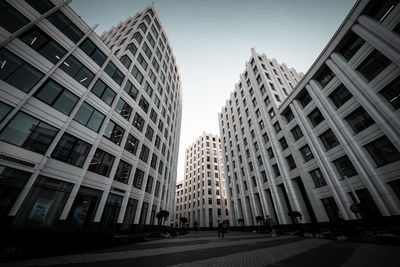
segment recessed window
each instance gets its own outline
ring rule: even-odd
[[[106,176],[108,177],[110,173],[115,157],[112,155],[98,148],[97,149],[93,157],[89,166],[88,171],[90,171],[96,173],[100,175]]]
[[[128,80],[124,88],[124,91],[127,92],[130,97],[135,101],[136,101],[138,94],[138,89]]]
[[[275,177],[279,177],[280,176],[280,172],[279,168],[277,164],[275,164],[272,166],[275,176]]]
[[[138,139],[133,136],[134,135],[129,134],[126,142],[125,145],[124,149],[131,153],[131,154],[136,155],[137,149],[138,149],[139,141]]]
[[[309,172],[312,179],[316,188],[322,187],[327,185],[325,179],[322,174],[319,168],[314,170],[310,172]]]
[[[351,30],[349,36],[345,37],[345,43],[340,46],[339,51],[343,56],[345,58],[348,60],[350,60],[357,51],[362,47],[365,42],[363,39],[353,32]]]
[[[143,39],[142,35],[140,33],[136,32],[133,36],[133,39],[135,39],[139,45],[140,45],[140,44]]]
[[[324,65],[318,72],[314,78],[316,80],[320,83],[321,87],[324,88],[335,76],[331,69],[324,64]]]
[[[366,111],[361,107],[359,107],[347,116],[346,115],[345,119],[355,133],[358,133],[367,128],[371,125],[375,123],[374,121]]]
[[[10,5],[5,1],[1,1],[0,4],[0,26],[7,30],[8,32],[13,33],[29,23],[31,21],[30,20],[20,13],[20,12]]]
[[[132,112],[132,107],[125,102],[122,98],[120,98],[115,108],[115,111],[123,117],[125,118],[128,122]]]
[[[284,114],[285,117],[288,124],[294,117],[294,116],[291,110],[289,108]]]
[[[335,147],[340,144],[336,137],[331,129],[328,129],[328,130],[321,134],[319,137],[321,140],[326,150],[327,151],[328,151],[334,147]]]
[[[300,139],[302,136],[303,138],[303,134],[299,126],[298,125],[294,127],[291,131],[293,136],[296,141]]]
[[[134,127],[135,126],[139,131],[142,131],[144,126],[145,121],[144,120],[138,113],[136,113],[132,123]]]
[[[153,181],[154,179],[153,177],[149,175],[147,179],[147,181],[145,191],[146,192],[150,194],[151,194],[153,185]]]
[[[349,100],[352,96],[352,95],[348,90],[343,84],[340,84],[329,96],[337,108],[341,107],[341,106]]]
[[[132,61],[127,55],[125,55],[121,57],[120,60],[123,65],[124,65],[128,70],[130,66],[132,62]]]
[[[147,163],[149,156],[150,151],[148,147],[143,144],[142,143],[141,151],[139,155],[139,160],[140,158],[143,162]]]
[[[0,122],[4,121],[3,120],[9,113],[13,108],[10,106],[0,101]]]
[[[149,106],[149,104],[147,100],[142,96],[141,97],[139,101],[139,105],[146,114],[147,114]]]
[[[312,99],[308,92],[305,90],[303,94],[299,97],[299,101],[303,107],[304,109],[312,100]]]
[[[285,150],[288,146],[287,142],[286,141],[285,137],[283,137],[280,139],[279,140],[282,150]]]
[[[143,184],[144,176],[144,172],[137,168],[135,172],[133,183],[133,186],[136,188],[141,189]]]
[[[378,167],[394,162],[400,160],[400,154],[398,150],[386,136],[383,136],[375,140],[364,146]]]
[[[114,180],[127,184],[128,184],[128,182],[132,167],[132,165],[122,160],[120,160],[114,178]]]
[[[143,80],[143,78],[144,78],[142,73],[140,72],[136,66],[134,66],[131,72],[131,73],[135,78],[139,84],[142,84]]]
[[[275,132],[278,133],[281,131],[281,126],[280,128],[279,122],[277,122],[272,126],[274,126]]]
[[[106,104],[111,106],[112,103],[115,97],[116,93],[109,87],[103,82],[99,79],[93,87],[91,91],[94,94],[106,103]]]
[[[137,51],[137,47],[132,43],[131,43],[126,47],[126,51],[127,50],[131,52],[134,57]]]
[[[0,79],[12,85],[20,90],[24,92],[29,92],[32,88],[32,87],[45,75],[12,53],[5,49],[0,49]]]
[[[54,64],[58,62],[65,54],[67,51],[47,34],[36,26],[27,31],[22,35],[19,38],[29,46],[47,59]]]
[[[338,172],[342,179],[344,179],[345,175],[347,177],[351,177],[358,174],[352,163],[348,157],[347,155],[344,156],[339,158],[333,161],[334,164]]]
[[[145,137],[151,141],[152,143],[154,132],[154,131],[148,124],[147,127],[145,134]]]
[[[19,112],[6,126],[0,133],[0,140],[7,142],[12,144],[32,151],[37,153],[44,154],[53,140],[57,133],[58,129],[31,116],[23,112]]]
[[[388,66],[391,64],[391,60],[386,57],[382,53],[375,49],[375,50],[370,53],[357,68],[356,70],[360,72],[368,81],[372,80]]]
[[[91,106],[85,102],[84,102],[79,109],[74,118],[74,120],[75,120],[83,125],[96,132],[98,132],[103,121],[105,117],[102,113],[98,111]]]
[[[267,151],[270,159],[274,158],[274,154],[272,148],[268,148]]]
[[[75,43],[80,40],[83,36],[84,35],[82,31],[65,15],[59,10],[54,13],[48,17],[46,18],[65,35],[72,41]]]
[[[74,107],[78,100],[78,97],[57,83],[50,79],[48,79],[37,91],[34,96],[59,111],[67,115],[69,115]]]
[[[398,76],[398,77],[387,85],[381,90],[379,92],[392,106],[395,110],[399,109],[400,107],[400,76]]]
[[[54,7],[56,6],[50,1],[46,1],[30,0],[25,0],[25,1],[41,14],[43,14],[45,13]]]
[[[301,148],[300,147],[300,151],[302,155],[305,162],[309,161],[314,158],[313,153],[311,151],[310,147],[307,145],[306,145]]]
[[[269,113],[270,118],[273,119],[275,117],[275,113],[273,109],[274,108],[271,108],[268,113]]]
[[[324,118],[320,111],[316,107],[308,116],[308,117],[310,121],[313,126],[314,127],[315,127],[323,121],[324,121]]]
[[[94,74],[78,60],[73,56],[71,54],[60,66],[61,69],[77,81],[87,88],[92,80],[94,76]]]
[[[123,73],[115,66],[115,64],[110,61],[107,65],[105,69],[104,68],[104,72],[108,74],[118,85],[121,85],[122,81],[123,81],[124,77]]]
[[[60,140],[54,150],[51,156],[56,159],[64,162],[78,167],[82,167],[85,161],[91,147],[91,145],[67,133],[65,133]]]
[[[85,52],[97,65],[102,66],[102,65],[106,59],[106,55],[94,44],[95,43],[88,38],[87,39],[83,41],[79,47],[81,48],[81,50]]]
[[[103,136],[110,140],[112,142],[118,145],[120,145],[124,133],[124,129],[117,124],[110,120],[104,132]]]

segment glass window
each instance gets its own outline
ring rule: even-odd
[[[147,181],[145,191],[146,192],[151,194],[153,185],[154,178],[153,177],[149,175]]]
[[[136,101],[138,94],[138,89],[128,80],[124,88],[124,92],[125,90],[131,97],[134,101]]]
[[[143,78],[144,78],[142,73],[140,72],[136,66],[134,66],[131,72],[131,73],[135,78],[139,84],[142,84],[143,80]]]
[[[98,132],[103,121],[105,117],[104,115],[85,102],[84,102],[79,109],[74,118],[77,121],[83,125],[96,132]]]
[[[373,80],[373,79],[389,65],[391,64],[391,60],[389,59],[377,50],[376,49],[370,53],[357,68],[356,70],[358,71],[369,81]]]
[[[96,173],[100,175],[106,176],[108,177],[110,173],[115,157],[112,155],[98,148],[97,149],[93,157],[89,166],[88,171],[90,171]]]
[[[147,163],[149,156],[150,151],[148,147],[143,144],[142,145],[140,155],[139,154],[139,159],[140,159],[146,163]]]
[[[316,80],[320,83],[321,87],[324,88],[335,76],[331,69],[324,64],[324,65],[318,72],[314,78]]]
[[[81,50],[85,52],[97,65],[102,66],[102,65],[106,59],[107,58],[105,54],[95,45],[93,41],[88,38],[81,43],[79,47],[81,48]]]
[[[132,165],[122,160],[120,160],[114,178],[114,180],[127,184],[128,184],[128,182],[132,167]]]
[[[60,66],[61,69],[77,81],[87,88],[92,80],[94,76],[94,74],[72,55],[70,55]]]
[[[139,144],[139,140],[133,136],[134,135],[129,134],[127,140],[125,144],[125,150],[126,150],[134,155],[136,155],[137,149]]]
[[[351,177],[358,174],[352,163],[348,157],[349,156],[345,155],[333,161],[334,164],[338,172],[342,179],[346,176],[347,177]]]
[[[280,144],[282,148],[282,150],[286,149],[288,146],[287,142],[286,141],[285,137],[281,137],[283,138],[279,139]]]
[[[122,81],[123,81],[124,77],[123,73],[115,66],[115,64],[110,61],[107,65],[105,69],[104,68],[104,72],[108,74],[118,85],[121,85]]]
[[[314,127],[321,123],[324,119],[324,118],[320,111],[316,108],[308,115],[308,117],[310,121],[313,126]]]
[[[301,148],[300,147],[300,151],[302,155],[305,162],[306,162],[314,158],[313,153],[311,151],[309,146],[307,145],[306,145]]]
[[[158,181],[156,181],[156,185],[155,189],[154,194],[155,197],[159,197],[160,186],[160,182]]]
[[[343,56],[345,59],[350,60],[357,51],[362,47],[365,42],[365,41],[356,34],[354,32],[350,31],[350,33],[344,39],[345,42],[340,46],[339,51]]]
[[[73,184],[39,175],[35,181],[17,213],[17,214],[14,220],[14,224],[19,225],[27,225],[31,226],[38,225],[52,225],[60,216],[66,202],[73,187]]]
[[[272,148],[269,148],[267,149],[269,156],[270,159],[274,158],[274,154]]]
[[[153,137],[154,133],[154,131],[148,124],[145,135],[147,139],[148,139],[152,142]]]
[[[116,94],[113,90],[102,81],[99,78],[91,90],[91,92],[101,99],[102,100],[108,105],[111,106]]]
[[[278,133],[281,131],[281,126],[280,128],[279,122],[277,122],[272,126],[274,126],[275,132]]]
[[[67,133],[65,133],[60,140],[57,145],[52,154],[52,158],[53,158],[78,167],[82,167],[89,152],[91,145]]]
[[[134,57],[137,51],[137,47],[132,43],[131,43],[127,46],[126,50],[130,51],[131,52]]]
[[[312,100],[312,99],[308,92],[305,89],[301,96],[300,96],[298,100],[299,100],[299,101],[303,107],[304,109]]]
[[[145,121],[144,120],[138,113],[136,113],[133,120],[132,124],[140,131],[142,131],[144,126]]]
[[[394,162],[400,160],[400,153],[392,143],[386,136],[383,136],[375,140],[364,146],[378,167]]]
[[[352,96],[352,95],[348,90],[343,84],[340,84],[329,96],[337,108],[338,108],[348,101]]]
[[[82,31],[65,15],[60,11],[56,11],[56,12],[49,16],[47,19],[64,34],[72,41],[75,43],[80,40],[83,36],[84,35]]]
[[[122,203],[123,197],[112,193],[109,193],[101,218],[101,224],[104,225],[114,225],[118,222],[117,221]]]
[[[49,105],[61,112],[67,115],[69,115],[76,104],[78,100],[78,97],[51,79],[49,79],[35,92],[35,97],[39,99]]]
[[[75,198],[67,219],[70,223],[81,225],[88,225],[93,221],[103,192],[102,191],[83,186],[81,186]]]
[[[0,26],[7,30],[8,32],[13,33],[20,29],[22,27],[30,22],[30,20],[23,15],[13,7],[10,5],[5,1],[0,1]]]
[[[316,188],[322,187],[327,185],[325,180],[319,168],[318,168],[314,170],[310,172],[309,172],[312,179]]]
[[[140,44],[143,39],[142,35],[140,33],[136,32],[133,36],[133,39],[135,39],[139,45],[140,45]]]
[[[143,182],[144,178],[144,173],[145,172],[141,171],[138,167],[135,172],[133,183],[133,186],[139,189],[143,188],[142,187]]]
[[[67,51],[47,34],[35,25],[34,27],[30,29],[24,33],[19,38],[29,46],[47,59],[54,64],[58,62],[66,53]]]
[[[115,108],[115,111],[119,114],[125,119],[128,121],[129,121],[132,111],[132,107],[125,102],[122,98],[120,98]]]
[[[371,125],[375,123],[374,121],[366,111],[361,107],[359,107],[347,116],[346,115],[345,119],[353,130],[356,133],[360,132],[365,129]]]
[[[16,145],[21,147],[44,155],[53,140],[58,131],[58,129],[31,116],[23,112],[19,112],[7,125],[0,133],[0,140]]]
[[[142,96],[141,97],[139,101],[139,107],[141,107],[143,111],[147,114],[149,106],[149,104],[147,100]]]
[[[335,147],[340,144],[335,135],[331,129],[328,129],[328,130],[321,134],[319,137],[321,140],[326,150],[327,151],[328,151],[334,147]]]
[[[296,165],[292,155],[290,155],[285,158],[288,164],[289,170],[291,170],[297,167],[296,166]]]
[[[13,108],[10,106],[0,101],[0,122],[4,121],[3,120],[9,113]]]
[[[279,177],[281,175],[280,172],[279,168],[277,164],[274,164],[272,167],[274,171],[275,177]]]
[[[147,44],[145,41],[142,47],[142,49],[149,60],[151,58],[151,54],[152,54],[151,50]]]
[[[42,0],[25,0],[25,1],[41,14],[43,14],[45,13],[54,7],[56,6],[50,1]]]
[[[138,200],[130,198],[129,198],[126,210],[125,212],[124,221],[123,223],[126,224],[133,224],[135,220],[138,203]]]
[[[128,70],[130,66],[132,62],[132,61],[127,55],[125,55],[121,57],[120,60],[123,65],[124,65]]]
[[[110,140],[112,142],[118,145],[120,145],[120,143],[122,139],[124,133],[124,129],[117,124],[110,120],[104,132],[103,136]]]
[[[1,187],[0,194],[0,220],[3,221],[6,219],[10,210],[14,204],[25,185],[31,175],[31,173],[0,165],[0,189]]]
[[[25,92],[29,92],[32,88],[32,87],[45,75],[12,53],[5,49],[0,49],[0,78],[6,82]]]
[[[400,76],[399,76],[387,85],[381,90],[379,92],[393,107],[396,110],[400,108]]]

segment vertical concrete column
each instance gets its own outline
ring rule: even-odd
[[[322,91],[321,86],[316,81],[311,80],[307,88],[315,103],[327,121],[330,127],[342,145],[342,147],[346,154],[354,165],[360,176],[362,181],[366,186],[376,202],[378,207],[384,216],[389,216],[390,212],[388,207],[385,202],[389,203],[390,209],[398,213],[400,208],[396,204],[395,200],[391,198],[387,188],[379,178],[379,176],[376,171],[366,159],[365,153],[357,144],[352,134],[338,115],[336,111],[329,102],[325,95],[317,93]],[[343,190],[343,186],[337,189],[339,190]],[[390,198],[384,201],[383,197]],[[360,155],[364,155],[361,158]]]
[[[352,94],[364,107],[386,135],[392,140],[398,140],[398,136],[400,135],[400,123],[393,123],[393,121],[398,121],[399,117],[390,107],[384,104],[379,104],[376,100],[378,96],[369,85],[367,81],[353,70],[342,57],[342,56],[336,53],[332,53],[331,58],[325,62],[340,79],[346,87]]]
[[[318,148],[315,146],[319,144],[317,138],[314,133],[307,121],[297,100],[294,100],[290,105],[295,115],[299,120],[299,125],[306,134],[304,135],[310,148],[325,179],[328,187],[330,190],[344,219],[356,219],[355,215],[343,204],[349,201],[348,197],[342,190],[338,190],[340,187],[338,180],[331,176],[329,172],[329,167],[323,159],[325,157],[321,154],[322,148]]]

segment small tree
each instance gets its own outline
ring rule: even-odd
[[[165,210],[161,210],[156,214],[156,218],[158,219],[158,225],[163,225],[165,224],[165,220],[167,219],[169,215],[169,211]]]

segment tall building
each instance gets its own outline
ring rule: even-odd
[[[224,154],[231,225],[243,220],[246,225],[256,225],[255,217],[268,215],[281,224],[291,224],[290,211],[297,211],[301,213],[300,223],[335,221],[341,219],[350,220],[366,216],[391,216],[400,214],[400,90],[400,48],[400,6],[397,1],[362,0],[357,2],[333,37],[302,79],[294,70],[258,54],[253,50],[245,70],[225,106],[219,114],[220,133]],[[354,214],[357,207],[361,211]]]
[[[0,155],[0,221],[18,225],[52,225],[59,222],[81,225],[100,224],[106,226],[121,224],[128,227],[132,224],[155,224],[155,214],[162,209],[173,213],[174,188],[176,181],[178,148],[180,135],[182,100],[181,84],[177,66],[164,30],[153,7],[149,7],[105,33],[100,37],[63,0],[31,0],[7,1],[1,0],[0,27]]]
[[[180,225],[180,218],[183,217],[187,218],[189,226],[193,227],[196,220],[200,227],[216,227],[216,220],[218,216],[223,220],[229,219],[229,212],[227,206],[227,201],[223,162],[220,140],[219,136],[210,134],[203,133],[185,152],[185,163],[184,180],[176,184],[176,197],[175,204],[174,225]]]

